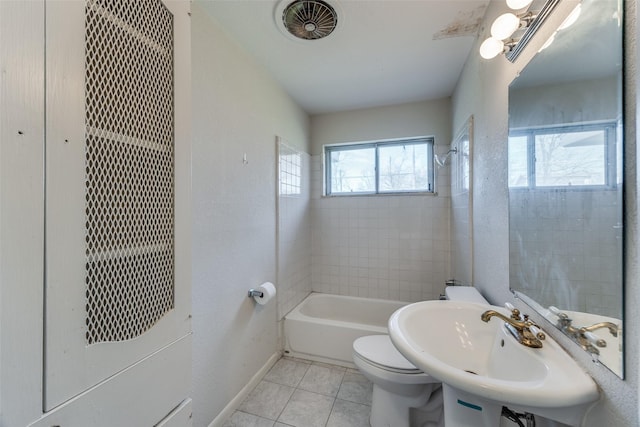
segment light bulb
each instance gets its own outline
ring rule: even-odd
[[[539,54],[541,52],[548,47],[554,42],[557,32],[554,32],[549,38],[538,51]]]
[[[581,4],[578,4],[573,10],[570,14],[563,22],[559,27],[558,30],[563,30],[569,27],[575,23],[579,17],[581,13]]]
[[[509,38],[520,26],[520,19],[515,15],[511,13],[506,13],[499,16],[493,23],[491,27],[491,36],[497,39],[502,40]]]
[[[503,41],[492,37],[490,37],[483,42],[480,47],[479,52],[482,58],[487,59],[491,59],[495,57],[499,54],[503,52],[504,48],[504,44]]]
[[[508,7],[514,10],[519,10],[529,6],[532,2],[534,0],[507,0],[506,3]]]

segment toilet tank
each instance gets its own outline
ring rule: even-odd
[[[480,293],[475,287],[469,286],[448,286],[445,290],[446,299],[456,301],[471,302],[490,305],[489,303]]]

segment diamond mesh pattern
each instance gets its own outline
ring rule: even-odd
[[[86,100],[86,289],[86,339],[88,344],[132,339],[147,331],[165,314],[174,307],[174,123],[173,74],[173,17],[159,0],[88,0],[86,4]]]

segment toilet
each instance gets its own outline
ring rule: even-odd
[[[388,335],[370,335],[356,339],[353,344],[353,357],[354,363],[363,375],[373,382],[373,391],[370,423],[372,427],[407,427],[411,426],[430,427],[444,427],[441,382],[421,371],[405,358],[393,345]],[[446,298],[451,300],[489,304],[475,288],[467,286],[448,286],[445,291]]]

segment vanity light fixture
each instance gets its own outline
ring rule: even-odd
[[[512,13],[505,13],[496,18],[491,27],[491,37],[501,40],[504,40],[508,38],[520,28],[524,26],[528,25],[529,21],[521,18]]]
[[[503,53],[510,62],[514,62],[537,31],[561,0],[547,0],[540,11],[538,13],[528,10],[533,0],[506,0],[507,6],[514,10],[522,10],[517,14],[511,12],[500,15],[493,23],[491,27],[491,36],[481,44],[479,52],[482,58],[487,59],[491,59]],[[520,36],[513,36],[521,30],[525,30]]]
[[[540,48],[538,52],[542,51],[548,47],[553,43],[558,32],[568,28],[575,23],[578,19],[581,13],[581,3],[579,3],[569,15],[558,28],[549,38],[541,48]]]
[[[569,27],[575,23],[578,19],[581,13],[581,3],[579,3],[573,10],[569,15],[558,28],[558,31],[563,30]]]
[[[527,12],[521,15],[516,15],[512,13],[505,13],[496,18],[491,27],[491,36],[483,42],[480,48],[480,55],[486,59],[491,59],[501,53],[505,53],[513,47],[518,42],[514,40],[506,41],[519,29],[528,27],[531,22],[536,16],[531,12]]]
[[[519,10],[523,9],[527,7],[531,4],[533,0],[506,0],[507,6],[512,9],[515,10]]]
[[[501,53],[506,53],[511,47],[503,41],[494,37],[489,37],[482,43],[480,47],[479,52],[482,58],[487,59],[492,59]]]
[[[541,47],[538,51],[539,54],[541,52],[548,47],[554,42],[557,32],[554,32],[548,39]]]

